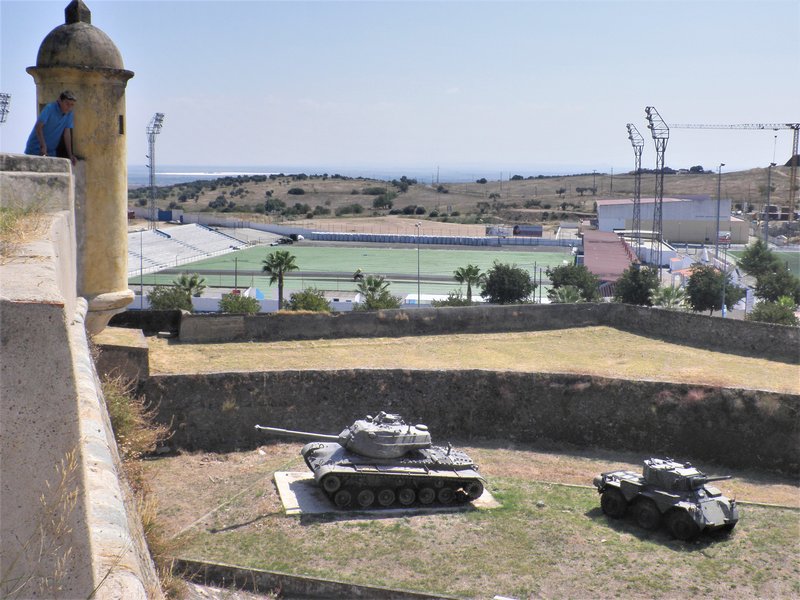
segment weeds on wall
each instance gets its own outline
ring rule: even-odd
[[[158,444],[170,437],[169,427],[155,422],[155,409],[147,404],[146,399],[134,394],[134,384],[120,376],[105,378],[102,383],[103,391],[113,430],[122,461],[124,475],[133,493],[136,511],[140,518],[151,555],[156,566],[162,589],[168,598],[182,597],[185,584],[172,574],[171,558],[174,548],[158,523],[156,502],[144,477],[141,458],[155,451]]]
[[[27,539],[19,541],[19,547],[8,552],[0,573],[0,597],[10,599],[34,597],[59,597],[63,595],[63,583],[68,572],[72,552],[71,537],[72,532],[71,515],[77,503],[78,495],[77,479],[78,475],[77,451],[73,450],[66,454],[57,467],[57,482],[45,481],[46,489],[40,496],[35,526]],[[13,546],[6,541],[4,551]]]
[[[4,264],[17,254],[21,245],[40,236],[43,232],[45,222],[44,211],[37,205],[26,207],[0,207],[0,264]]]

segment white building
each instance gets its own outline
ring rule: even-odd
[[[707,196],[663,197],[662,214],[663,240],[670,243],[697,243],[714,244],[717,230],[717,200]],[[633,199],[629,198],[597,200],[598,228],[602,231],[630,231],[633,227]],[[749,235],[749,225],[746,221],[731,215],[731,199],[721,199],[719,209],[719,225],[720,239],[734,244],[747,244]],[[640,207],[640,226],[642,232],[649,232],[653,229],[654,198],[641,198]]]

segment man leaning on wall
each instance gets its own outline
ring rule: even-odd
[[[77,160],[73,152],[72,131],[74,124],[73,109],[77,100],[72,91],[65,90],[60,95],[57,101],[47,104],[39,115],[26,143],[25,154],[32,155],[69,158],[74,166]]]

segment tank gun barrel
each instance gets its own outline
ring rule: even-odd
[[[297,431],[258,425],[254,426],[256,429],[276,434],[315,440],[324,440],[336,442],[339,442],[339,437],[335,435],[330,435],[308,432]]]
[[[718,481],[727,480],[732,478],[732,475],[724,475],[722,476],[707,476],[703,478],[705,482],[713,482]]]

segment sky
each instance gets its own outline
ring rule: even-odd
[[[634,154],[625,125],[632,122],[645,138],[642,167],[655,167],[655,147],[646,123],[645,106],[654,106],[667,124],[800,123],[800,0],[480,1],[238,1],[84,0],[92,12],[92,24],[107,33],[121,51],[126,68],[136,73],[127,85],[128,164],[145,165],[147,149],[146,127],[154,112],[165,112],[164,126],[156,142],[157,164],[326,168],[330,173],[361,168],[459,169],[495,175],[627,171],[634,168]],[[0,91],[13,95],[6,123],[0,125],[0,151],[21,153],[36,116],[35,85],[25,68],[35,65],[39,44],[52,29],[63,24],[67,2],[0,0]],[[664,162],[673,169],[701,165],[708,169],[738,170],[786,162],[791,154],[791,131],[701,130],[671,128]]]

